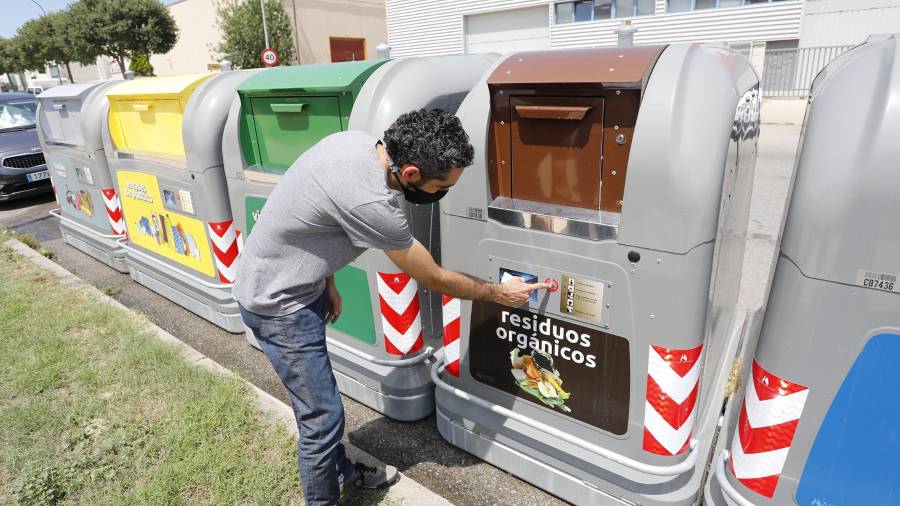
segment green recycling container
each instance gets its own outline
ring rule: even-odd
[[[242,83],[232,104],[222,146],[230,200],[236,227],[250,235],[261,210],[281,176],[301,154],[326,136],[345,130],[360,130],[378,138],[403,113],[421,108],[440,108],[453,113],[497,55],[473,54],[272,68],[261,72]],[[433,387],[429,375],[429,360],[441,346],[441,296],[421,288],[379,251],[368,251],[334,275],[344,299],[344,316],[327,330],[328,348],[340,392],[397,420],[418,420],[433,412]],[[414,236],[439,260],[438,204],[404,206]],[[412,322],[390,322],[382,312],[382,293],[389,279],[403,284],[405,290],[415,293],[412,304],[420,308]],[[258,345],[248,330],[248,342]]]

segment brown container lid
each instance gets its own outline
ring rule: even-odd
[[[662,45],[651,45],[621,48],[602,48],[536,51],[521,52],[510,55],[497,67],[488,79],[488,84],[495,85],[529,84],[580,83],[636,83],[642,81],[666,46]]]

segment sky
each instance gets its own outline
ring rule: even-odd
[[[0,37],[9,38],[14,36],[17,28],[27,21],[38,17],[42,15],[41,9],[30,0],[0,0],[0,8],[2,8],[3,16],[0,16]],[[61,10],[75,0],[36,0],[48,13],[54,11]]]
[[[16,33],[16,29],[28,20],[33,19],[42,15],[41,9],[31,0],[0,0],[0,11],[4,12],[0,19],[0,36],[7,38],[13,37]],[[34,0],[49,13],[53,11],[61,10],[76,0]],[[164,4],[171,3],[172,0],[164,0]]]

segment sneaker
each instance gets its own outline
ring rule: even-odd
[[[399,477],[399,473],[396,467],[388,465],[368,466],[359,461],[354,464],[353,472],[348,479],[341,483],[341,490],[343,491],[347,485],[357,488],[370,489],[380,489],[390,487],[398,481]]]

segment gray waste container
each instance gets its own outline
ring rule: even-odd
[[[329,351],[340,391],[392,418],[402,420],[418,420],[433,412],[434,402],[428,360],[441,343],[441,296],[421,289],[379,251],[369,251],[335,274],[338,287],[344,298],[344,313],[337,324],[329,326],[327,333]],[[364,130],[379,138],[400,114],[423,107],[438,107],[453,113],[497,55],[491,54],[398,59],[386,62],[304,66],[279,72],[291,72],[291,80],[285,83],[263,73],[241,86],[241,97],[256,116],[259,112],[256,99],[264,105],[263,115],[278,105],[291,119],[306,112],[286,108],[292,100],[306,103],[334,96],[342,114],[351,106],[349,118],[338,118],[332,131],[311,130],[315,118],[295,124],[286,119],[278,124],[281,130],[266,130],[268,136],[287,135],[294,128],[299,143],[311,145],[326,135],[345,129]],[[249,144],[239,142],[239,120],[246,111],[236,99],[226,131],[234,137],[223,143],[231,201],[235,209],[244,208],[246,213],[234,213],[249,228],[284,169],[276,163],[277,146],[273,140],[267,139],[268,156],[260,143],[246,155]],[[440,248],[437,205],[413,206],[405,209],[415,237],[440,261]],[[266,118],[256,122],[255,132],[260,132]],[[384,313],[382,304],[392,305],[392,311]],[[263,88],[275,85],[291,88]],[[255,342],[248,330],[248,341]],[[264,166],[268,157],[271,167]]]
[[[124,249],[115,241],[126,234],[116,187],[110,173],[102,142],[102,126],[108,113],[108,104],[104,93],[122,81],[111,81],[80,84],[71,84],[53,87],[38,96],[38,133],[60,208],[50,213],[60,217],[60,229],[65,242],[121,272],[127,272]]]
[[[242,239],[233,224],[222,160],[222,133],[237,85],[257,71],[239,71],[226,73],[140,79],[121,84],[106,94],[110,104],[109,122],[104,122],[106,154],[118,185],[128,236],[127,241],[120,241],[126,249],[126,263],[133,279],[228,331],[242,334],[244,328],[237,305],[230,292]]]
[[[900,235],[900,171],[897,166],[900,155],[900,35],[877,36],[837,58],[822,71],[813,83],[797,160],[795,180],[772,286],[755,354],[752,342],[747,347],[741,391],[729,403],[711,478],[706,489],[706,504],[892,505],[900,503],[900,434],[898,430],[900,377],[895,359],[900,355]]]
[[[745,322],[737,303],[758,132],[758,78],[744,57],[725,49],[693,44],[513,53],[498,63],[471,92],[457,113],[476,145],[476,160],[441,204],[442,265],[486,280],[500,281],[509,276],[553,283],[554,289],[536,295],[523,308],[513,309],[490,303],[445,299],[445,349],[443,361],[434,364],[438,429],[448,441],[566,500],[578,504],[693,504],[698,500],[721,408],[733,351]]]

